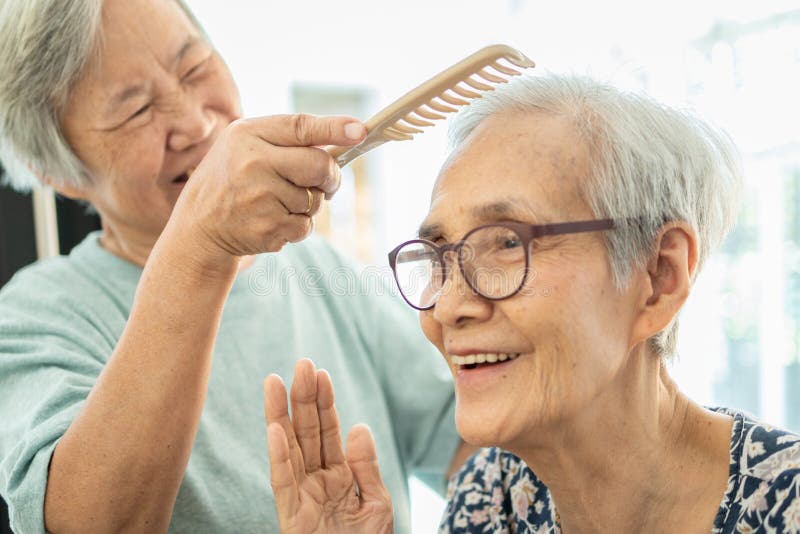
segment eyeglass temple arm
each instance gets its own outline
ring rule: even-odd
[[[599,220],[594,220],[559,223],[537,225],[533,227],[533,238],[549,235],[557,235],[564,234],[606,230],[612,229],[616,227],[616,222],[611,219],[603,219]]]

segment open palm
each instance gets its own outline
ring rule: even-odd
[[[389,495],[380,477],[374,440],[366,425],[355,425],[348,434],[346,454],[343,449],[338,418],[335,407],[333,388],[329,375],[323,370],[317,371],[310,359],[297,362],[291,393],[292,417],[289,416],[286,390],[280,377],[271,374],[264,383],[271,479],[281,532],[285,534],[340,532],[391,533],[393,529],[392,505]]]

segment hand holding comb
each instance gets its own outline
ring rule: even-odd
[[[468,105],[473,99],[480,98],[482,93],[493,90],[496,84],[506,83],[510,77],[521,75],[520,69],[534,67],[534,62],[517,50],[505,45],[493,45],[481,49],[415,88],[373,116],[365,123],[368,133],[361,143],[352,147],[341,147],[333,146],[326,149],[342,167],[363,154],[389,141],[411,140],[415,134],[424,132],[421,128],[435,126],[432,121],[445,119],[447,114],[456,112],[461,106]]]

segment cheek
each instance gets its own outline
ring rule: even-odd
[[[436,321],[434,320],[432,310],[420,312],[419,317],[420,325],[426,337],[441,351],[443,351],[443,345],[441,325]]]
[[[104,153],[102,168],[92,170],[100,177],[96,179],[102,186],[93,202],[98,208],[118,212],[140,211],[153,208],[161,203],[163,194],[158,181],[164,161],[163,134],[157,126],[139,130],[107,146]],[[147,157],[140,156],[147,153]]]
[[[229,72],[223,68],[214,73],[207,83],[203,84],[201,89],[202,93],[202,98],[206,101],[206,106],[217,111],[231,121],[241,117],[242,113],[238,89]]]
[[[134,191],[152,188],[160,174],[164,162],[166,139],[163,126],[155,123],[135,131],[114,143],[109,149],[111,157],[109,174],[115,178],[116,186]],[[146,153],[146,157],[141,156]]]

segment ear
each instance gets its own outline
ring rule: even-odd
[[[647,275],[641,296],[641,312],[635,323],[632,340],[634,345],[645,341],[667,327],[677,315],[689,294],[692,278],[697,265],[697,238],[692,228],[684,222],[671,222],[661,228],[657,237],[658,244],[653,257],[647,265]]]
[[[47,176],[36,173],[37,176],[41,182],[55,190],[58,194],[71,199],[76,200],[88,201],[85,190],[81,188],[67,184],[61,183],[60,181],[54,180]]]

